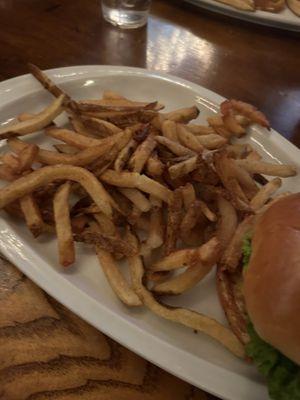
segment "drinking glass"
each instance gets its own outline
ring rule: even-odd
[[[152,0],[102,0],[102,10],[103,16],[105,20],[116,26],[118,26],[125,29],[136,28],[140,27],[146,24],[151,1]]]

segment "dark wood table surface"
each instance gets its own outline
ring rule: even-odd
[[[138,30],[124,31],[117,29],[102,20],[99,3],[95,0],[0,0],[0,80],[7,79],[27,72],[26,62],[31,62],[43,69],[64,66],[90,64],[102,64],[136,66],[173,74],[204,86],[226,97],[234,97],[253,103],[267,114],[274,128],[297,145],[300,146],[300,35],[235,20],[196,8],[178,1],[154,0],[148,26]],[[5,262],[1,262],[0,279],[0,400],[82,399],[86,400],[107,399],[204,399],[206,395],[148,364],[97,332],[61,307]]]

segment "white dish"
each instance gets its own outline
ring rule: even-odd
[[[232,7],[225,4],[220,3],[215,0],[185,0],[188,2],[200,7],[235,18],[259,24],[287,30],[296,31],[300,31],[300,18],[296,15],[287,7],[282,11],[278,13],[274,13],[258,10],[251,12],[236,9]]]
[[[233,356],[217,343],[203,335],[157,317],[145,309],[136,310],[128,309],[119,302],[112,292],[105,279],[94,255],[84,246],[77,246],[77,265],[65,270],[58,266],[56,244],[55,239],[48,241],[44,239],[34,240],[23,223],[11,220],[1,212],[0,221],[0,250],[28,276],[48,293],[98,329],[147,359],[181,378],[218,396],[230,400],[263,400],[268,398],[265,385],[253,367]],[[102,66],[84,66],[49,70],[48,75],[75,98],[99,97],[104,89],[108,88],[119,91],[130,98],[138,100],[158,100],[167,105],[167,110],[197,104],[201,111],[199,121],[204,121],[208,115],[216,112],[217,106],[224,98],[206,89],[187,81],[167,75],[134,68]],[[0,119],[4,124],[21,111],[36,112],[48,103],[51,97],[31,76],[26,75],[0,83]],[[196,288],[178,298],[168,299],[169,303],[175,305],[179,304],[208,314],[225,323],[225,319],[217,298],[213,273]],[[252,128],[250,141],[264,154],[266,159],[274,159],[299,165],[299,151],[276,132],[267,132],[262,129]],[[299,177],[286,179],[284,189],[292,190],[299,182]],[[48,140],[39,136],[38,141],[46,147]]]

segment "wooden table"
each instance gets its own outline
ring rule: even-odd
[[[168,1],[154,0],[148,26],[139,30],[121,31],[101,20],[100,7],[96,0],[0,0],[0,81],[28,72],[25,64],[29,61],[39,65],[42,69],[83,64],[103,64],[137,66],[170,73],[190,80],[228,97],[235,97],[253,103],[266,113],[274,128],[300,146],[300,66],[299,35],[229,19],[173,0]],[[0,400],[40,400],[45,399],[74,400],[197,399],[206,399],[202,392],[156,368],[93,329],[46,295],[8,263],[0,262]]]

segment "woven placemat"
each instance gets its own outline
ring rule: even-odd
[[[209,397],[201,391],[163,371],[102,334],[47,295],[4,258],[0,258],[0,400],[7,400],[156,400],[205,400]]]

